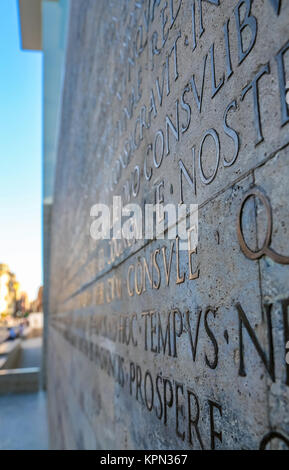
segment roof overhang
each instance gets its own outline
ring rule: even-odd
[[[18,0],[19,8],[20,23],[21,35],[21,41],[22,49],[27,50],[42,50],[42,0]],[[47,1],[59,1],[57,0],[44,0]]]

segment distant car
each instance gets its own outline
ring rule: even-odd
[[[9,327],[11,328],[8,328],[9,332],[9,335],[8,340],[12,340],[16,339],[19,335],[19,331],[15,330],[17,329],[13,327]]]

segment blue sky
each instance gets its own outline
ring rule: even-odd
[[[42,54],[38,52],[22,51],[20,45],[18,9],[17,0],[0,0],[0,163],[0,263],[7,263],[20,282],[22,289],[26,291],[32,300],[36,296],[37,290],[42,282],[41,253],[41,174],[42,134]]]

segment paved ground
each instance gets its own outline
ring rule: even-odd
[[[8,331],[6,327],[4,328],[5,327],[0,327],[0,344],[7,339],[8,335]]]
[[[37,450],[48,449],[48,437],[46,407],[46,396],[44,392],[37,392],[39,393],[0,396],[0,450]]]
[[[41,367],[42,347],[42,337],[36,337],[34,338],[30,338],[22,341],[21,346],[21,356],[19,368],[34,367]]]
[[[48,433],[47,424],[46,395],[44,391],[30,394],[12,394],[4,396],[0,396],[0,450],[37,450],[48,449]],[[22,341],[22,346],[21,357],[19,367],[23,368],[30,367],[41,367],[42,339],[38,337],[36,338],[31,338]]]

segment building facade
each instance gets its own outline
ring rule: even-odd
[[[22,293],[20,291],[20,285],[16,278],[15,274],[11,273],[7,264],[0,264],[0,318],[3,317],[16,314],[18,310],[18,302],[20,301]]]
[[[47,383],[52,447],[58,449],[247,449],[284,448],[289,446],[288,394],[289,368],[286,355],[289,342],[288,309],[289,252],[288,245],[289,110],[287,96],[289,76],[289,3],[284,0],[122,0],[72,0],[68,3],[42,1],[42,48],[44,52],[44,304],[47,346]],[[138,235],[143,219],[131,230],[124,225],[128,215],[155,203],[187,208],[182,217],[188,240],[184,246],[180,234],[168,237],[174,227],[164,215],[164,237]],[[198,207],[198,223],[192,225],[190,215]],[[198,236],[192,246],[189,236],[197,230]],[[110,230],[117,226],[119,231],[111,237]],[[68,25],[65,41],[63,24]]]

